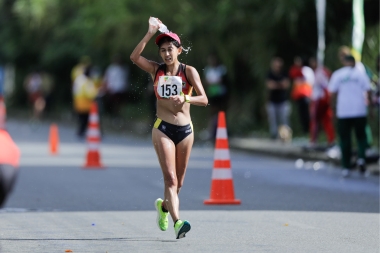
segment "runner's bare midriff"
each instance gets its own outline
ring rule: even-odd
[[[167,99],[160,99],[162,100],[157,100],[157,117],[169,123],[174,125],[183,126],[188,124],[191,122],[190,111],[190,104],[188,103],[183,103],[185,104],[175,106],[171,100]]]

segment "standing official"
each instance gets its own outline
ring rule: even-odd
[[[342,156],[342,164],[343,168],[342,175],[344,177],[349,177],[351,170],[351,153],[352,149],[351,144],[351,133],[353,129],[357,140],[358,152],[357,166],[358,165],[362,174],[366,173],[365,158],[365,152],[367,144],[365,129],[367,121],[367,107],[370,102],[370,82],[366,74],[355,67],[355,60],[353,56],[350,55],[345,57],[344,61],[345,67],[342,68],[334,72],[331,78],[329,86],[329,90],[332,94],[333,104],[336,102],[337,129],[340,140],[340,144]]]

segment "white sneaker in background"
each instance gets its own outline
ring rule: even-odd
[[[333,159],[340,159],[341,157],[341,151],[339,146],[335,145],[331,147],[326,151],[326,152],[328,156],[329,157]]]

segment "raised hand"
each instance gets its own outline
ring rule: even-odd
[[[150,34],[154,34],[158,31],[159,27],[159,24],[163,24],[162,23],[159,19],[155,19],[159,22],[158,23],[157,25],[156,22],[150,22],[150,19],[153,17],[150,17],[148,21],[149,25],[149,27],[148,31]]]

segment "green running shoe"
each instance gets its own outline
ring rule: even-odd
[[[161,231],[166,231],[168,227],[168,212],[163,212],[161,206],[162,208],[162,204],[163,200],[160,198],[158,198],[155,202],[155,207],[157,211],[157,217],[156,222]]]
[[[179,220],[175,223],[174,227],[176,238],[176,239],[180,239],[185,237],[186,233],[190,231],[191,227],[190,223],[186,220],[185,221]]]

